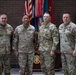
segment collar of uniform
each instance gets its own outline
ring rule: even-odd
[[[44,24],[44,27],[47,27],[52,23],[50,22],[46,24]]]
[[[4,26],[3,27],[1,23],[0,26],[2,28],[7,28],[7,24]]]
[[[29,26],[30,25],[26,26],[28,25],[23,25],[24,28],[28,28]]]
[[[26,28],[23,24],[23,29],[27,29],[28,30],[30,26],[30,23]]]
[[[66,27],[69,25],[70,25],[71,22],[69,22],[69,23],[65,25],[64,23],[65,28]]]

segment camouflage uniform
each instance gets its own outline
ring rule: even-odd
[[[32,75],[33,62],[34,56],[34,38],[35,28],[31,25],[27,26],[29,27],[24,27],[23,23],[22,25],[18,26],[17,27],[15,30],[14,35],[15,33],[14,39],[14,43],[13,41],[14,45],[13,48],[16,52],[17,50],[19,54],[19,59],[18,57],[19,61],[20,71],[19,70],[20,75]],[[27,70],[26,72],[24,71]]]
[[[56,47],[58,43],[58,33],[57,29],[55,25],[51,23],[46,24],[48,25],[42,25],[40,28],[38,38],[39,44],[40,58],[40,63],[41,61],[40,65],[41,63],[41,68],[44,74],[45,75],[54,75],[55,74],[54,70],[55,64],[55,55],[53,56],[50,55],[50,51],[53,50],[55,51],[56,49]]]
[[[64,75],[76,75],[74,74],[75,72],[74,73],[75,68],[75,63],[74,65],[75,61],[75,58],[72,53],[73,53],[74,50],[76,50],[76,25],[74,23],[70,22],[69,24],[65,26],[64,23],[59,26],[60,40],[61,56],[62,60],[62,68],[64,72]]]
[[[0,75],[2,75],[2,65],[3,63],[4,71],[5,75],[10,75],[10,58],[11,44],[11,37],[12,39],[11,35],[12,37],[13,28],[8,24],[7,23],[5,27],[3,27],[0,23]]]

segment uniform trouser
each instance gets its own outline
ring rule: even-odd
[[[43,52],[40,51],[40,62],[42,71],[44,74],[45,75],[55,75],[55,69],[54,71],[55,63],[55,56],[51,56],[50,53],[51,52],[45,52],[41,51]]]
[[[32,53],[19,53],[19,67],[20,65],[19,75],[32,75],[33,63],[34,56],[34,52]]]
[[[62,68],[64,75],[75,75],[75,57],[71,54],[67,53],[63,53],[61,54],[62,64]]]
[[[75,58],[75,75],[76,75],[76,56]]]
[[[10,55],[8,54],[0,54],[0,75],[2,75],[2,70],[3,72],[2,67],[3,64],[4,71],[4,75],[10,75]]]

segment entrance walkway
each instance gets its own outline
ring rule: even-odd
[[[19,75],[19,68],[13,68],[11,71],[11,75]],[[41,72],[33,72],[33,75],[45,75]],[[55,75],[63,75],[63,73],[61,72],[55,72]],[[3,75],[4,75],[4,74],[3,73]]]

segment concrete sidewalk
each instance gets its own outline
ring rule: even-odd
[[[14,68],[12,69],[11,70],[11,75],[19,75],[19,68]],[[45,75],[41,72],[33,72],[33,75]],[[55,75],[63,75],[63,74],[60,70],[59,72],[55,72]],[[4,74],[3,73],[3,75],[4,75]]]

